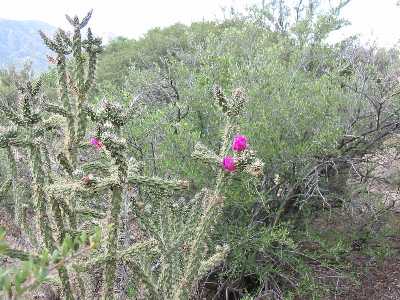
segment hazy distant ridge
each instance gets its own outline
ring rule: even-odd
[[[51,34],[55,31],[55,27],[43,22],[30,20],[26,21],[20,21],[0,19],[0,69],[12,65],[22,66],[24,62],[30,60],[33,62],[33,69],[36,71],[42,71],[46,69],[48,65],[46,55],[48,53],[48,49],[44,45],[38,33],[39,29]]]

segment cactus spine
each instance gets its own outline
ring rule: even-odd
[[[15,157],[13,153],[13,149],[9,146],[8,145],[6,149],[7,151],[7,155],[10,166],[11,172],[12,196],[12,200],[14,203],[14,218],[16,223],[19,224],[24,224],[24,210],[23,206],[21,202],[22,199],[19,196],[18,187],[18,183],[17,166]]]

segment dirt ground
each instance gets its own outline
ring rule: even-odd
[[[376,266],[367,268],[364,271],[361,276],[361,283],[360,287],[354,289],[341,297],[336,299],[378,300],[383,299],[400,299],[400,258],[392,258],[384,261]]]
[[[348,215],[345,220],[337,220],[329,225],[342,230],[347,225],[358,226],[358,230],[362,231],[367,224],[363,222],[363,218],[371,217],[372,222],[367,226],[375,226],[374,230],[378,231],[385,227],[389,227],[395,233],[388,236],[383,235],[383,239],[379,241],[380,245],[376,245],[354,241],[352,253],[346,258],[352,267],[356,281],[338,277],[336,279],[336,288],[331,290],[331,294],[325,299],[362,300],[400,299],[400,235],[395,232],[400,232],[400,160],[397,149],[388,148],[383,151],[377,153],[369,158],[369,162],[375,163],[375,167],[371,172],[371,178],[363,183],[366,188],[362,196],[353,194],[354,210],[350,209]],[[384,245],[390,249],[392,254],[377,261],[370,256],[363,254],[361,250],[367,247],[371,248]],[[382,212],[389,212],[391,216],[383,221],[379,219]],[[377,203],[372,199],[380,199],[381,203]],[[321,277],[326,276],[326,270],[324,270]],[[336,278],[334,273],[331,278]],[[360,178],[352,178],[356,181]]]

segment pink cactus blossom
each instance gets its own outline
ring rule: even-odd
[[[103,144],[101,140],[95,137],[92,137],[90,140],[90,144],[94,146],[97,149],[95,150],[100,150],[103,146]]]
[[[93,181],[93,175],[91,174],[87,175],[82,177],[82,181],[84,185],[90,185]]]
[[[237,135],[236,137],[235,135],[232,146],[232,150],[236,152],[240,152],[244,150],[248,147],[248,140],[246,136],[242,135]]]
[[[225,156],[222,161],[222,166],[225,171],[230,172],[234,172],[236,170],[236,166],[234,158],[230,156]]]

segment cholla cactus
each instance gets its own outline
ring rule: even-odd
[[[61,107],[49,103],[47,106],[48,111],[60,114],[67,118],[67,129],[65,132],[65,148],[66,156],[72,165],[76,165],[77,155],[77,146],[84,137],[86,132],[87,122],[87,114],[84,110],[88,94],[94,82],[97,59],[102,50],[101,39],[95,38],[89,28],[87,32],[87,40],[82,40],[81,30],[88,24],[92,14],[91,10],[81,22],[76,15],[73,19],[67,15],[67,19],[73,27],[74,31],[72,37],[62,30],[57,31],[53,40],[49,38],[42,32],[40,33],[44,42],[50,50],[54,51],[56,55],[56,59],[52,59],[57,65],[60,101],[63,106]],[[74,69],[73,75],[67,72],[67,55],[72,54]],[[87,70],[85,73],[85,67],[84,63],[87,58]]]
[[[33,109],[33,103],[36,99],[38,95],[40,87],[40,81],[36,85],[29,83],[19,88],[21,94],[20,109],[16,112],[6,107],[2,107],[4,112],[16,129],[11,128],[3,134],[1,138],[1,147],[6,147],[10,154],[10,147],[21,147],[28,150],[31,168],[33,193],[33,204],[35,211],[38,237],[37,238],[40,242],[40,248],[50,251],[54,251],[56,246],[50,223],[50,219],[48,213],[49,199],[45,193],[45,174],[44,163],[42,159],[43,136],[48,129],[45,122],[43,122],[41,113]],[[63,285],[65,297],[72,300],[72,294],[67,271],[63,266],[59,266],[58,270],[61,281]],[[30,226],[24,223],[26,220],[18,198],[16,198],[15,209],[18,221],[25,229]],[[59,205],[54,202],[52,208],[60,234],[64,233],[64,227],[62,224]],[[17,174],[14,158],[9,154],[11,164],[12,174]]]
[[[216,84],[213,89],[213,94],[215,102],[222,112],[228,116],[232,118],[240,115],[243,110],[246,99],[243,89],[239,88],[234,90],[231,97],[227,98],[224,94],[221,88]]]
[[[236,118],[243,112],[245,101],[244,94],[241,89],[235,90],[231,99],[226,99],[219,88],[214,88],[214,96],[225,117],[225,124],[222,139],[221,147],[218,154],[210,150],[199,144],[195,148],[194,157],[210,163],[217,163],[219,166],[216,176],[215,185],[213,191],[207,191],[204,195],[201,215],[196,224],[188,249],[188,253],[184,260],[185,260],[182,274],[179,279],[179,285],[174,288],[174,292],[171,299],[186,299],[189,297],[191,288],[193,283],[202,276],[213,266],[221,262],[225,257],[229,250],[228,245],[224,245],[220,248],[215,250],[214,254],[208,257],[204,255],[204,251],[207,247],[208,236],[212,231],[224,205],[224,200],[221,190],[227,176],[232,176],[256,165],[262,167],[262,163],[255,156],[255,152],[250,150],[246,136],[238,135],[231,140],[232,135],[240,130],[236,124]],[[234,151],[234,156],[229,155],[230,148]],[[252,175],[261,175],[261,172],[257,173],[253,171]]]
[[[97,57],[101,50],[101,41],[88,29],[87,38],[83,40],[81,32],[90,20],[91,11],[81,22],[78,17],[66,17],[73,28],[73,36],[59,29],[52,40],[41,33],[44,43],[57,55],[53,60],[57,66],[59,90],[59,99],[52,102],[40,103],[40,83],[28,83],[20,88],[21,95],[19,111],[14,111],[4,106],[2,110],[12,126],[0,131],[0,147],[7,150],[10,163],[12,185],[17,220],[26,220],[20,199],[17,195],[17,168],[12,149],[21,148],[28,150],[31,168],[34,209],[39,245],[38,252],[57,253],[64,251],[66,240],[73,240],[91,233],[95,223],[101,223],[106,232],[97,250],[75,258],[73,263],[55,263],[65,299],[85,298],[87,287],[80,276],[90,276],[90,270],[96,268],[104,271],[102,299],[115,299],[115,285],[119,263],[129,263],[133,274],[142,284],[151,299],[188,299],[194,283],[209,270],[221,262],[229,252],[229,245],[209,246],[208,240],[224,204],[221,188],[229,177],[242,172],[257,176],[262,173],[262,163],[250,148],[247,138],[242,135],[233,136],[239,132],[236,119],[242,111],[245,103],[243,90],[236,89],[230,99],[226,98],[217,86],[214,91],[217,104],[221,107],[225,122],[222,145],[217,153],[201,144],[196,146],[192,156],[217,167],[214,189],[205,189],[197,193],[192,200],[176,200],[175,193],[184,193],[191,187],[187,181],[145,176],[142,171],[141,163],[130,157],[122,130],[132,114],[116,103],[104,100],[93,108],[87,102],[90,89],[94,83]],[[127,188],[141,186],[152,193],[148,198],[139,200],[133,206],[147,238],[122,249],[120,241],[121,233],[121,210],[127,195]],[[56,130],[64,132],[63,148],[59,150],[57,141],[49,142],[47,132]],[[29,255],[10,250],[6,252],[27,259]],[[0,193],[11,185],[7,182],[1,185]],[[71,75],[67,66],[70,62],[73,66]],[[72,284],[72,277],[76,279],[77,287]],[[88,128],[94,129],[89,135]],[[100,204],[93,208],[93,203]]]

